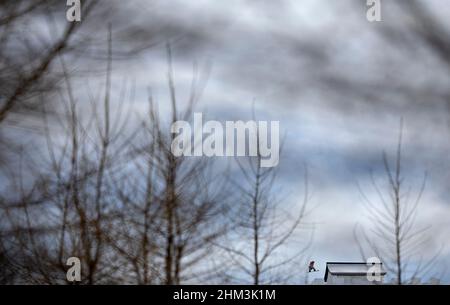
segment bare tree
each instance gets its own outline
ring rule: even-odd
[[[248,158],[247,164],[237,160],[243,181],[232,180],[232,185],[239,190],[235,203],[228,214],[230,218],[230,227],[226,236],[215,245],[226,254],[222,259],[230,262],[225,264],[228,271],[224,271],[226,280],[233,282],[250,282],[255,285],[274,283],[286,283],[298,273],[290,269],[294,264],[299,262],[312,241],[312,231],[310,236],[305,238],[304,234],[299,239],[300,231],[305,228],[310,229],[305,221],[308,212],[308,178],[306,170],[304,177],[304,197],[298,206],[286,207],[274,192],[273,188],[276,177],[276,169],[261,167],[261,156],[258,151],[258,157]]]
[[[51,66],[59,56],[70,50],[70,46],[69,42],[77,29],[80,25],[76,23],[67,23],[61,36],[42,49],[35,43],[31,37],[20,37],[18,40],[16,35],[20,28],[28,26],[29,21],[34,17],[34,13],[39,12],[45,14],[45,10],[55,4],[54,1],[44,0],[31,2],[25,1],[4,1],[0,6],[0,10],[4,16],[0,21],[0,31],[1,35],[0,42],[1,49],[0,56],[0,62],[2,62],[2,66],[0,70],[0,78],[2,85],[0,88],[2,97],[0,105],[0,123],[2,123],[12,111],[26,111],[37,107],[39,99],[32,98],[38,93],[47,90],[52,86],[50,79],[47,75]],[[87,17],[93,7],[94,1],[83,1],[83,5],[84,15]]]
[[[130,138],[124,131],[127,119],[116,115],[113,127],[111,123],[110,102],[112,63],[112,40],[110,29],[108,37],[109,58],[107,64],[104,99],[99,113],[96,99],[91,100],[90,116],[80,115],[82,106],[77,102],[66,66],[62,57],[61,62],[66,88],[61,97],[63,113],[60,120],[58,116],[48,116],[44,106],[43,113],[46,155],[36,154],[32,157],[23,152],[28,175],[11,168],[10,189],[15,198],[0,198],[0,206],[4,220],[1,237],[4,244],[8,246],[7,257],[20,272],[18,277],[20,281],[43,283],[52,283],[65,282],[64,277],[67,258],[73,256],[79,257],[83,265],[85,283],[91,284],[111,281],[110,270],[113,266],[107,262],[109,255],[105,236],[116,210],[111,181],[120,164],[126,143]]]
[[[175,157],[170,149],[175,136],[170,130],[170,125],[179,120],[191,120],[193,106],[200,96],[204,83],[194,71],[191,95],[184,111],[180,112],[176,92],[172,64],[172,54],[170,46],[167,46],[168,64],[168,80],[171,111],[169,121],[158,113],[157,105],[150,95],[148,115],[143,118],[140,144],[133,144],[131,152],[133,159],[132,165],[116,183],[117,196],[123,208],[123,213],[110,239],[112,245],[134,275],[132,281],[142,284],[178,284],[204,276],[210,272],[201,265],[211,253],[212,242],[224,232],[224,223],[221,219],[225,198],[224,179],[219,175],[215,176],[212,164],[209,160],[194,158]]]
[[[156,174],[161,182],[161,191],[157,196],[161,206],[161,217],[162,225],[157,233],[162,242],[160,255],[163,259],[164,284],[180,284],[184,279],[182,274],[203,260],[210,252],[212,243],[223,231],[223,227],[217,219],[221,215],[223,196],[222,180],[220,176],[213,177],[208,160],[200,159],[194,161],[184,158],[176,158],[171,151],[171,144],[175,138],[175,134],[164,133],[156,111],[151,105],[152,138],[156,145],[156,149],[153,158],[153,164],[156,168]],[[168,79],[172,113],[171,124],[181,119],[188,120],[192,114],[192,108],[200,95],[197,86],[202,86],[194,76],[192,90],[187,109],[184,113],[178,113],[176,92],[173,78],[171,50],[168,46]]]
[[[418,228],[417,221],[421,198],[425,188],[427,177],[425,172],[421,185],[414,194],[411,188],[405,185],[405,179],[402,173],[402,153],[403,119],[400,126],[397,149],[393,165],[389,161],[387,154],[383,152],[383,161],[386,187],[382,188],[372,174],[371,181],[373,188],[378,196],[377,200],[371,199],[360,189],[363,196],[372,226],[368,234],[355,228],[355,237],[359,245],[362,256],[366,259],[371,252],[381,259],[389,272],[394,275],[396,284],[401,285],[418,275],[425,275],[433,265],[436,256],[423,263],[419,255],[428,238],[426,233],[429,227]]]

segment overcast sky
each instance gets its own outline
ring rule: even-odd
[[[303,167],[307,164],[311,196],[310,204],[314,209],[307,220],[314,225],[314,241],[308,253],[323,272],[326,261],[357,261],[361,259],[353,234],[355,224],[370,229],[360,189],[369,198],[380,203],[371,182],[371,175],[384,187],[382,154],[384,150],[392,162],[395,155],[400,119],[404,120],[403,153],[403,182],[406,189],[419,190],[425,171],[429,175],[417,218],[418,227],[429,227],[429,239],[415,258],[430,258],[441,248],[437,266],[428,276],[438,275],[450,283],[450,249],[447,245],[450,234],[450,71],[439,56],[428,49],[416,36],[416,19],[399,5],[382,1],[382,23],[368,23],[364,1],[346,0],[226,1],[204,0],[192,1],[135,0],[131,1],[107,1],[115,4],[104,18],[95,20],[99,41],[93,49],[103,47],[108,23],[112,24],[114,50],[118,57],[131,46],[152,46],[134,55],[114,61],[113,80],[117,97],[123,80],[136,83],[135,114],[146,110],[149,87],[163,112],[168,108],[166,41],[170,43],[173,53],[174,75],[179,101],[188,101],[194,65],[208,81],[196,111],[203,112],[205,120],[251,120],[253,104],[258,120],[280,120],[283,149],[279,166],[278,185],[288,196],[286,205],[290,207],[301,204],[303,197]],[[447,0],[426,0],[427,11],[450,33],[450,6]],[[70,67],[75,70],[86,70],[85,59],[81,55]],[[79,80],[80,94],[86,93],[84,78]],[[83,30],[92,32],[93,27],[88,25]],[[98,23],[104,19],[104,32]],[[89,80],[95,82],[95,73]]]
[[[151,87],[163,110],[167,102],[165,41],[170,41],[173,50],[175,78],[181,100],[187,100],[194,62],[208,77],[208,82],[197,111],[205,111],[205,119],[230,120],[251,119],[251,107],[254,102],[258,120],[279,120],[284,140],[284,147],[280,162],[279,184],[290,193],[288,201],[294,204],[302,198],[302,166],[306,163],[310,173],[311,203],[315,208],[309,219],[315,224],[314,242],[309,252],[323,271],[325,261],[346,261],[359,260],[360,256],[352,233],[356,223],[368,226],[359,185],[367,197],[378,200],[370,181],[371,172],[377,180],[383,177],[382,151],[394,158],[400,119],[404,117],[404,184],[418,190],[426,171],[428,179],[417,220],[419,225],[430,226],[428,242],[418,254],[426,259],[443,246],[436,272],[443,271],[446,264],[450,267],[450,248],[446,246],[450,232],[449,171],[450,167],[448,94],[450,86],[450,73],[430,51],[422,47],[413,34],[414,19],[397,7],[383,3],[383,22],[370,24],[365,18],[365,6],[353,1],[268,1],[153,1],[135,0],[113,13],[114,18],[125,18],[137,27],[135,34],[156,45],[132,59],[115,64],[114,78],[117,82],[125,77],[136,81],[137,95],[135,108],[146,107],[147,88]],[[448,24],[444,17],[449,15],[449,4],[443,1],[427,1],[429,10],[449,30]],[[120,49],[120,40],[128,40],[120,33],[120,23],[111,20],[119,41],[114,44]],[[389,40],[383,32],[397,29],[401,35],[393,39],[401,42]],[[449,271],[444,280],[450,281]]]

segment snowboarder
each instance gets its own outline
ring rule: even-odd
[[[313,272],[320,271],[316,269],[314,265],[316,263],[313,261],[312,260],[309,264],[309,268],[308,266],[309,271],[307,272],[310,272],[315,271]]]

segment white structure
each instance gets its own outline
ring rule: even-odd
[[[381,263],[377,265],[365,263],[366,262],[327,262],[324,280],[326,284],[337,285],[371,285],[382,284],[386,272],[383,268]],[[380,280],[373,281],[374,277],[373,276],[374,265],[376,270],[378,270],[376,277]]]

